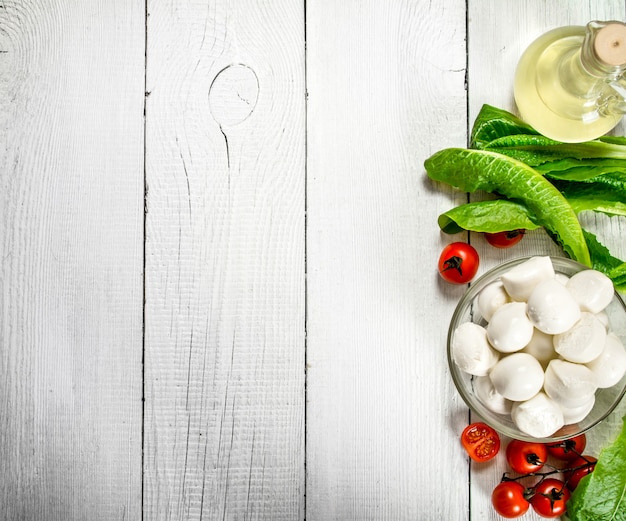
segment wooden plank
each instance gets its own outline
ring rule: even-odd
[[[516,109],[513,97],[513,80],[516,65],[524,49],[536,38],[550,29],[566,25],[584,25],[591,20],[625,20],[624,3],[609,0],[590,3],[581,1],[573,2],[569,1],[537,2],[533,0],[494,0],[477,4],[469,2],[468,55],[469,76],[468,81],[470,123],[474,120],[483,103],[488,103],[516,113]],[[495,514],[490,503],[490,493],[498,482],[506,466],[504,455],[500,455],[488,465],[473,466],[471,479],[472,519],[494,521],[501,518]],[[514,251],[499,251],[489,247],[480,235],[472,234],[472,241],[479,251],[483,266],[487,268],[512,256],[543,254],[563,255],[562,250],[555,245],[541,229],[529,233]],[[586,227],[597,234],[616,256],[626,259],[626,245],[623,240],[626,224],[624,219],[611,219],[602,216],[584,215],[581,219]],[[589,433],[589,452],[594,454],[616,436],[621,426],[621,418],[626,411],[624,403],[609,419]],[[529,511],[524,518],[537,521],[544,519]],[[624,135],[625,126],[623,122],[616,130],[617,134]]]
[[[143,2],[119,0],[105,2],[78,0],[44,2],[21,0],[0,4],[0,259],[0,489],[0,511],[4,520],[40,520],[44,521],[137,519],[141,517],[142,317],[143,179],[143,111],[144,13]]]
[[[450,239],[439,234],[436,217],[464,197],[427,181],[422,162],[439,148],[466,145],[465,36],[465,2],[432,2],[320,1],[307,3],[308,180],[307,201],[307,520],[466,519],[468,514],[467,464],[457,437],[468,418],[446,369],[445,341],[448,321],[463,289],[442,283],[435,269],[439,251]]]
[[[305,160],[304,13],[302,3],[294,0],[267,2],[178,2],[148,1],[146,142],[147,146],[146,313],[145,510],[146,519],[302,519],[304,514],[304,400],[305,282],[304,272]]]

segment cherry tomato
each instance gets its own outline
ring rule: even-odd
[[[534,490],[534,495],[531,497],[530,502],[535,512],[541,516],[549,518],[559,517],[566,512],[566,504],[570,497],[571,493],[562,481],[552,478],[548,478],[537,484]]]
[[[547,445],[549,454],[558,459],[568,461],[581,456],[586,446],[586,436],[584,433],[563,441],[555,443],[551,443]]]
[[[576,468],[576,470],[566,472],[564,475],[567,486],[571,491],[575,490],[582,478],[594,471],[597,460],[594,456],[584,455],[584,456],[580,456],[568,462],[569,468]]]
[[[481,422],[477,422],[469,425],[465,428],[461,435],[461,442],[470,457],[475,461],[480,462],[484,462],[489,460],[496,456],[500,448],[500,440],[499,436],[495,430],[489,426]]]
[[[492,504],[497,513],[503,517],[510,518],[519,517],[528,511],[530,505],[525,495],[525,488],[519,483],[515,481],[502,481],[493,490],[491,498]]]
[[[512,469],[519,474],[526,474],[538,471],[543,467],[548,457],[548,451],[546,446],[541,443],[521,441],[522,440],[511,440],[506,448],[506,459]]]
[[[446,246],[441,253],[438,263],[438,270],[443,279],[451,283],[458,284],[464,284],[470,282],[477,273],[479,265],[479,257],[475,248],[468,244],[463,242],[455,242]]]
[[[506,231],[494,233],[485,233],[485,237],[488,243],[493,246],[497,248],[508,248],[516,244],[521,241],[525,234],[526,230],[522,229],[515,229],[517,230]]]

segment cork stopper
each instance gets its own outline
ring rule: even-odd
[[[596,35],[594,43],[594,50],[598,58],[607,65],[614,66],[621,66],[626,64],[626,24],[615,22],[611,22],[599,30]]]

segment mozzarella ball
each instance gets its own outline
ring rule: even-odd
[[[539,330],[534,328],[533,334],[529,343],[522,351],[535,357],[540,363],[545,371],[545,369],[550,361],[558,356],[554,349],[553,340],[553,335],[546,334]]]
[[[600,356],[588,363],[587,366],[593,373],[596,379],[596,384],[601,388],[608,388],[618,383],[626,372],[626,350],[620,338],[615,333],[609,333],[606,338],[606,344]]]
[[[596,379],[592,371],[584,365],[563,360],[555,359],[550,362],[545,372],[544,383],[544,389],[547,395],[560,405],[566,408],[575,408],[581,406],[589,401],[597,388]]]
[[[596,318],[602,323],[607,331],[609,330],[609,318],[606,312],[605,311],[601,311],[601,312],[595,314]]]
[[[501,281],[497,280],[485,286],[480,292],[477,298],[477,306],[482,316],[485,320],[490,321],[495,311],[503,305],[510,301],[509,295],[507,294]]]
[[[543,392],[539,392],[530,399],[513,405],[511,413],[512,420],[521,431],[531,436],[538,438],[544,438],[553,434],[561,428],[564,424],[563,414],[561,408]]]
[[[514,401],[522,401],[527,400],[540,391],[544,380],[544,372],[539,362],[532,356],[526,353],[517,352],[504,357],[499,360],[492,369],[489,375],[496,391],[507,399]]]
[[[501,280],[507,292],[513,300],[520,301],[527,301],[534,287],[540,282],[547,279],[554,279],[555,274],[551,259],[547,256],[533,257],[514,267],[501,276]]]
[[[476,395],[483,404],[490,410],[498,414],[510,414],[512,405],[511,401],[505,398],[497,392],[489,376],[481,376],[473,380],[473,388]]]
[[[559,282],[565,286],[569,280],[570,277],[562,273],[556,273],[555,275],[555,279]]]
[[[579,320],[581,312],[578,304],[565,287],[553,278],[540,282],[534,289],[529,297],[527,305],[527,313],[532,324],[537,328],[547,334],[557,334],[565,332],[570,328]]]
[[[593,407],[595,403],[595,393],[589,400],[589,401],[577,407],[568,408],[561,406],[565,424],[571,424],[576,423],[584,419],[589,413]]]
[[[601,354],[605,346],[607,333],[605,327],[599,319],[592,313],[586,312],[582,312],[579,320],[566,332],[554,335],[553,341],[555,351],[565,359],[572,362],[583,363],[591,362]]]
[[[495,365],[499,358],[499,354],[492,348],[487,339],[486,329],[481,326],[472,322],[467,322],[462,324],[454,331],[451,346],[452,357],[454,361],[460,369],[470,374],[477,376],[482,376],[487,375],[490,369]]]
[[[533,332],[533,326],[526,313],[526,304],[522,302],[510,302],[502,306],[496,310],[486,328],[488,340],[495,349],[502,353],[509,353],[521,350],[530,342]]]
[[[614,288],[613,283],[609,277],[602,273],[596,270],[589,269],[574,274],[570,279],[567,284],[568,289],[580,306],[581,310],[593,313],[598,313],[606,308],[613,298],[614,294]]]

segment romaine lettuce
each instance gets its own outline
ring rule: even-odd
[[[471,150],[447,149],[435,154],[425,161],[426,173],[433,179],[440,180],[467,192],[482,190],[494,193],[499,199],[461,205],[440,215],[437,222],[445,233],[456,233],[462,229],[480,232],[495,232],[520,228],[532,229],[542,225],[551,237],[561,244],[565,252],[572,258],[606,273],[613,281],[617,289],[626,292],[626,263],[610,255],[609,251],[591,234],[581,229],[577,215],[586,211],[600,212],[612,216],[626,216],[626,137],[604,136],[596,140],[579,143],[562,143],[543,136],[533,128],[509,112],[485,104],[477,117],[471,132]]]
[[[440,215],[437,222],[443,232],[453,234],[465,230],[492,233],[519,229],[532,230],[542,226],[536,223],[536,218],[525,205],[504,199],[492,200],[468,203],[452,209]]]
[[[577,217],[571,206],[557,189],[537,171],[519,161],[495,152],[454,148],[449,148],[436,153],[425,161],[426,172],[432,179],[445,182],[464,191],[471,192],[481,190],[500,194],[525,205],[536,218],[536,222],[545,227],[548,232],[554,235],[565,251],[576,261],[591,267],[591,258]]]
[[[567,516],[572,521],[626,521],[626,417],[625,415],[622,431],[614,443],[601,451],[594,471],[582,479],[567,504]]]

